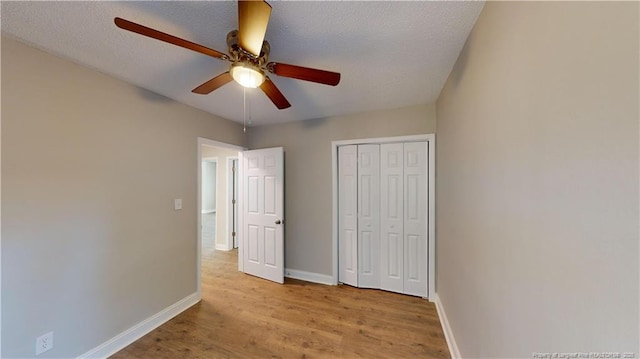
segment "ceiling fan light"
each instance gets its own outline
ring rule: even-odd
[[[243,87],[252,88],[257,88],[265,81],[265,77],[263,73],[258,69],[240,64],[233,64],[230,70],[230,73],[233,79]]]

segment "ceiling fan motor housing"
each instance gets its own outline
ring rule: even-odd
[[[241,48],[238,43],[238,30],[231,30],[227,35],[227,41],[228,49],[233,61],[236,62],[250,63],[258,67],[263,67],[267,63],[270,52],[270,44],[265,40],[262,45],[261,51],[259,56],[257,57],[251,53]]]

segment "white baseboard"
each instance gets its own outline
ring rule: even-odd
[[[333,276],[327,275],[317,273],[309,272],[298,270],[285,268],[285,277],[316,283],[328,285],[333,285]]]
[[[452,331],[450,326],[443,306],[436,292],[435,294],[433,302],[435,302],[436,307],[437,311],[443,330],[452,359],[462,359],[458,348]]]
[[[98,346],[79,356],[77,359],[94,358],[106,358],[125,348],[127,346],[150,332],[200,301],[200,297],[197,292],[190,295],[148,318],[135,325]]]
[[[216,213],[216,210],[214,209],[212,210],[202,210],[201,213],[204,214]]]
[[[215,250],[220,251],[229,251],[234,248],[228,248],[226,244],[216,244],[215,246]]]

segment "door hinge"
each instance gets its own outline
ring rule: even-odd
[[[236,205],[234,204],[236,204],[236,200],[234,200],[236,199],[232,200],[232,204]]]
[[[234,232],[236,231],[232,232],[232,237],[236,237],[236,232]]]

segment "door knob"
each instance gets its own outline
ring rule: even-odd
[[[281,220],[276,220],[275,223],[277,225],[281,224]]]

